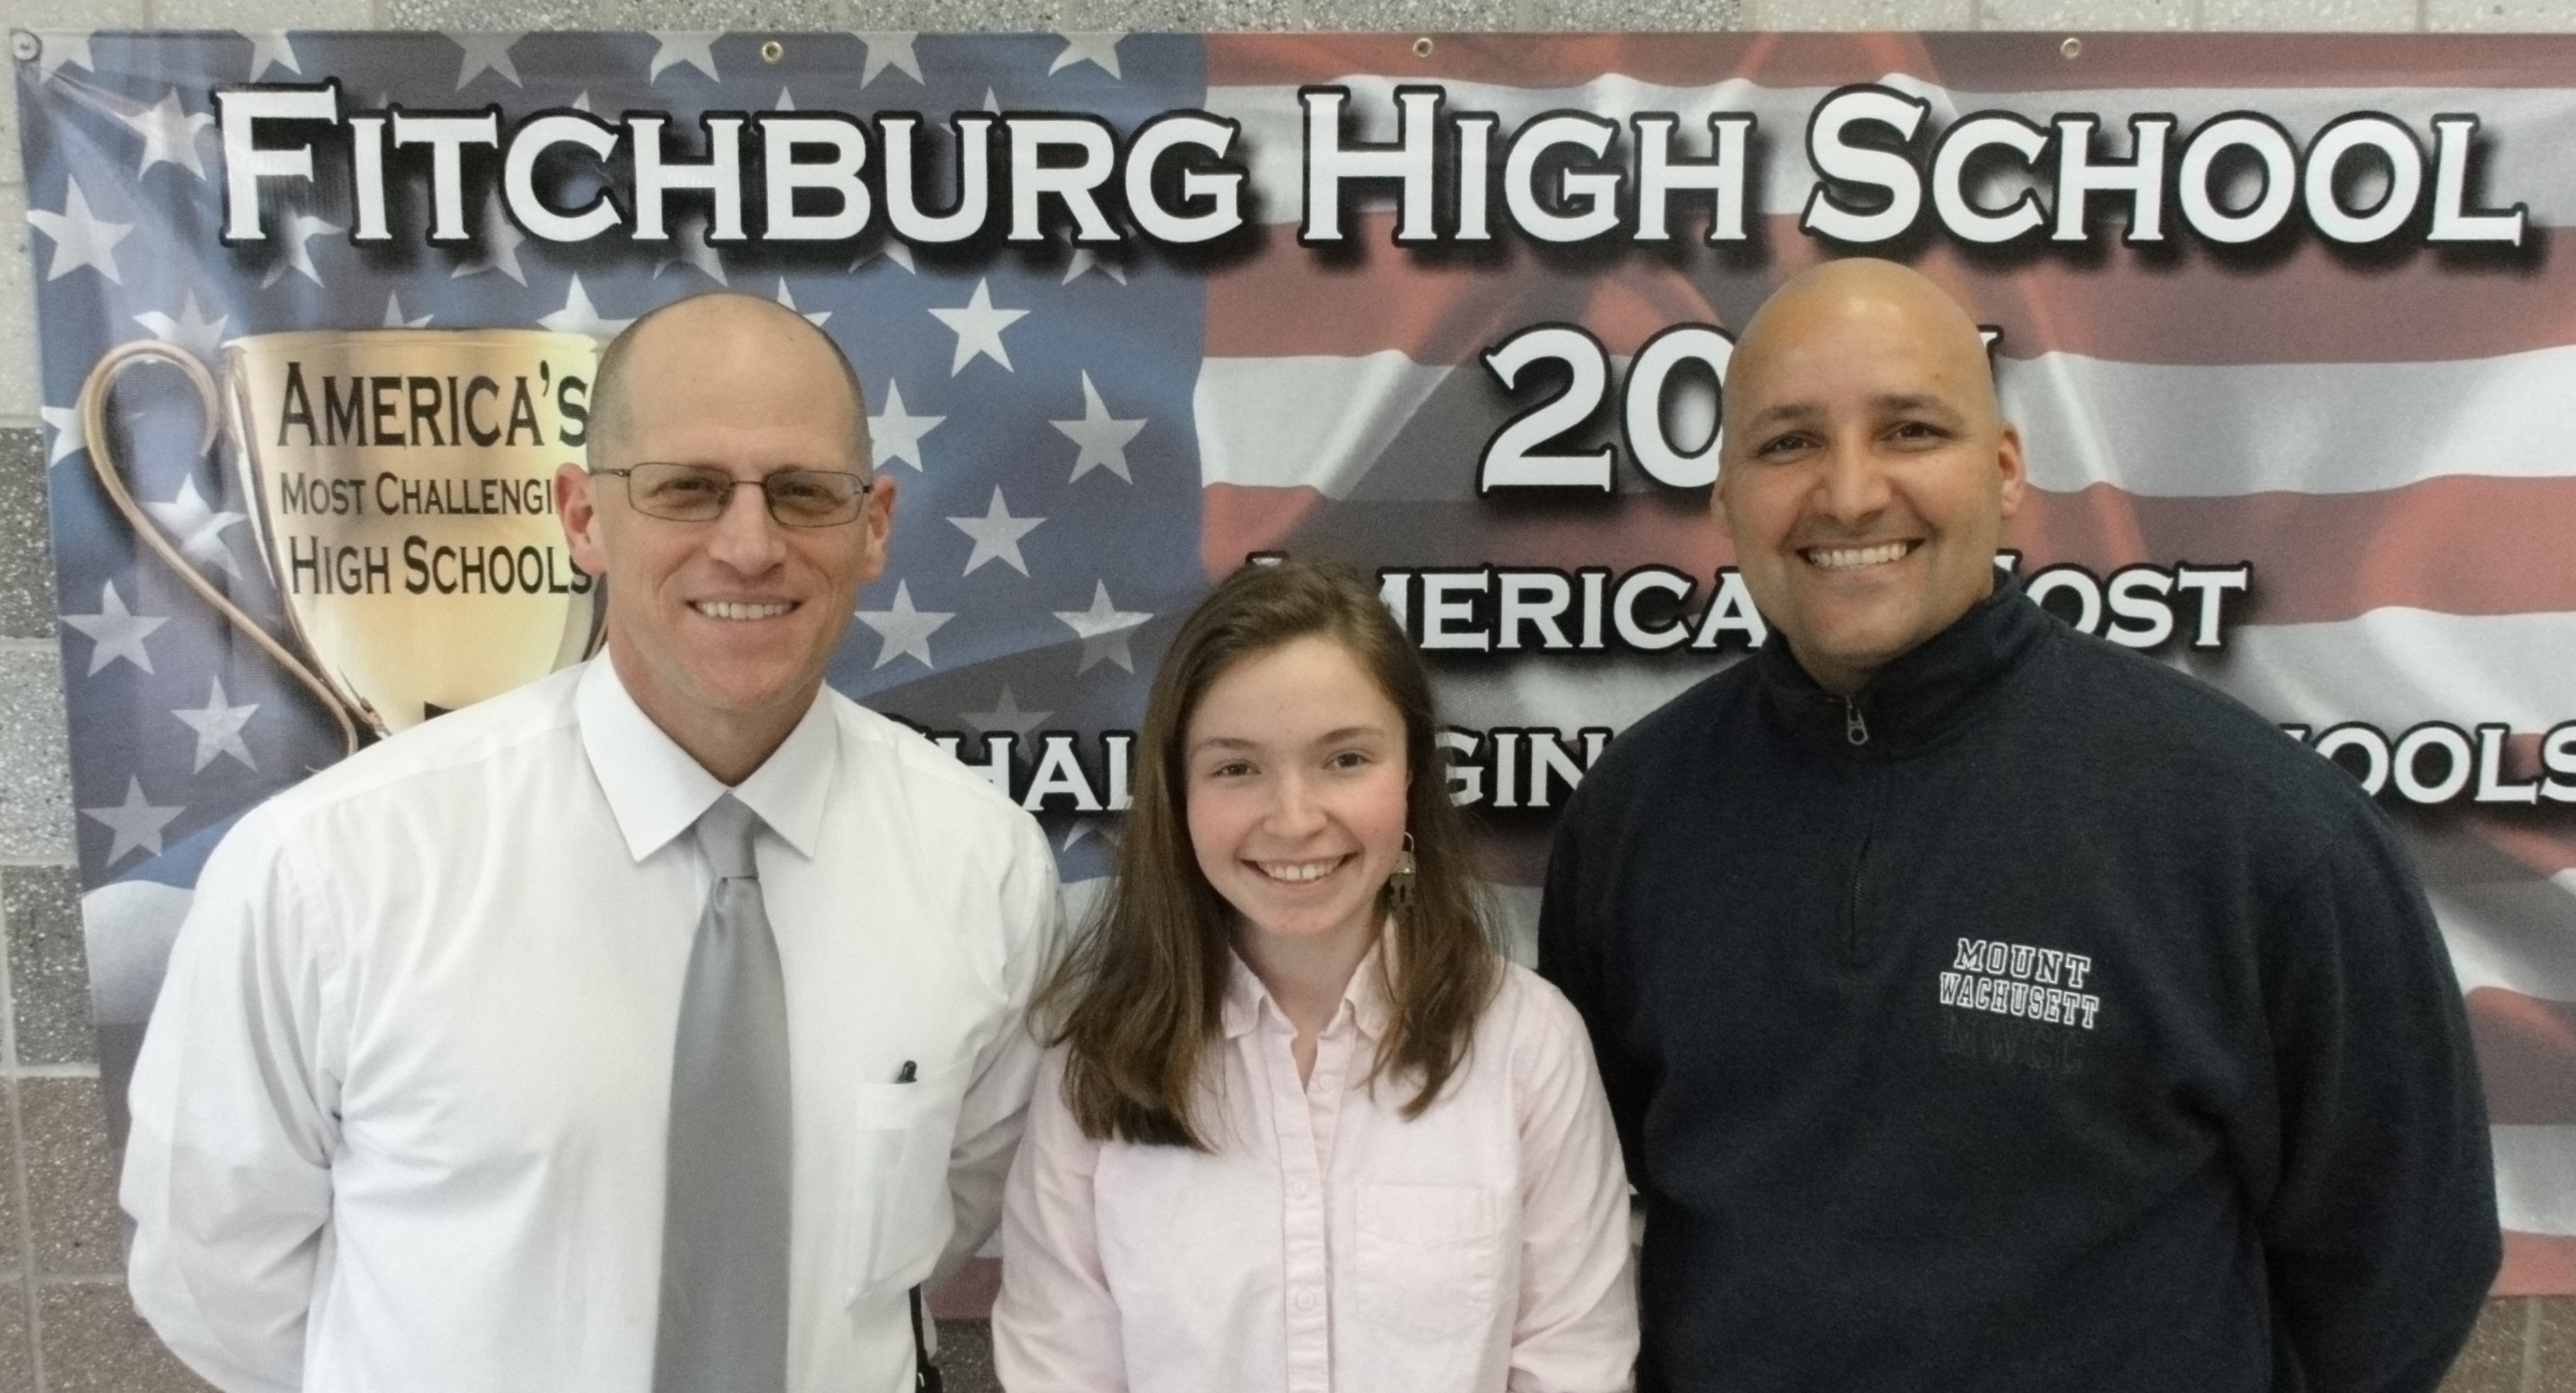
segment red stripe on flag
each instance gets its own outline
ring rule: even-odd
[[[1270,487],[1215,484],[1201,490],[1202,566],[1211,583],[1238,569],[1249,554],[1289,549],[1300,527],[1325,499],[1319,491],[1308,487]]]
[[[2576,867],[2576,824],[2571,824],[2565,806],[2552,803],[2519,812],[2472,810],[2462,815],[2462,830],[2541,877],[2553,877]],[[2537,756],[2539,733],[2520,733],[2507,740],[2506,778],[2514,782],[2529,782],[2541,776]],[[2571,703],[2567,715],[2576,719],[2576,703]]]
[[[2554,254],[2561,239],[2576,253],[2576,231],[2534,228],[2530,262],[2453,265],[2426,249],[2387,267],[2356,266],[2312,238],[2255,272],[2207,264],[2198,250],[2185,251],[2186,268],[2152,264],[2132,253],[2115,249],[2097,266],[2041,256],[2007,270],[1977,264],[1948,245],[1937,245],[1912,263],[1959,299],[1977,319],[2003,329],[1998,353],[2019,360],[2057,351],[2122,362],[2184,365],[2423,362],[2481,358],[2576,344],[2576,257]],[[1788,215],[1768,219],[1778,273],[1783,277],[1826,258]],[[2112,202],[2115,229],[2127,206]]]
[[[2563,88],[2576,70],[2576,35],[2211,34],[2083,33],[2078,56],[2066,57],[2063,30],[2023,34],[1927,33],[1922,40],[1941,84],[1965,92],[2013,92],[2147,88]]]
[[[1902,75],[1969,93],[2063,91],[2075,102],[2088,90],[2145,87],[2213,88],[2564,87],[2576,68],[2576,37],[2562,35],[2084,34],[2077,56],[2066,56],[2063,31],[2020,34],[1814,33],[1756,34],[1644,33],[1552,35],[1536,45],[1526,35],[1434,33],[1429,53],[1418,51],[1416,34],[1222,34],[1205,40],[1210,86],[1293,85],[1367,75],[1400,81],[1485,83],[1559,89],[1614,74],[1660,85],[1693,86],[1744,77],[1774,88],[1829,87]]]
[[[1393,349],[1424,365],[1465,365],[1517,330],[1546,321],[1581,323],[1615,354],[1629,354],[1671,323],[1713,322],[1719,318],[1703,290],[1679,270],[1659,260],[1632,256],[1606,268],[1566,268],[1520,253],[1506,253],[1503,265],[1424,258],[1390,246],[1394,215],[1376,212],[1355,218],[1362,265],[1333,265],[1294,245],[1286,227],[1270,228],[1271,249],[1206,279],[1205,352],[1213,357],[1356,356]]]
[[[2448,475],[2390,490],[2345,494],[2271,492],[2228,497],[2142,497],[2102,483],[2071,494],[2030,491],[2010,529],[2011,542],[2025,551],[2025,572],[2062,561],[2076,561],[2101,573],[2136,562],[2255,563],[2254,581],[2243,619],[2258,623],[2308,623],[2348,619],[2375,608],[2402,606],[2455,615],[2495,615],[2576,610],[2576,566],[2496,564],[2499,558],[2556,556],[2576,529],[2576,479]]]
[[[1626,569],[1650,560],[1675,567],[1705,584],[1718,567],[1733,563],[1732,547],[1699,506],[1705,494],[1677,494],[1665,499],[1630,494],[1614,499],[1574,496],[1488,504],[1469,499],[1438,502],[1345,501],[1328,505],[1314,488],[1216,484],[1202,489],[1203,561],[1212,577],[1231,572],[1249,551],[1302,548],[1341,557],[1399,556],[1408,567],[1433,568],[1495,565],[1573,569],[1590,565]],[[1472,456],[1463,456],[1460,469],[1473,471]]]
[[[2576,1003],[2550,1001],[2495,987],[2481,987],[2466,993],[2466,1004],[2485,1091],[2490,1123],[2497,1125],[2576,1125]]]
[[[2255,274],[2198,264],[2183,275],[2117,250],[2097,267],[2041,258],[2008,271],[1983,266],[1942,246],[1914,263],[2004,335],[1997,351],[2018,360],[2058,351],[2120,362],[2186,365],[2407,362],[2471,359],[2576,344],[2576,230],[2536,230],[2534,264],[2462,269],[2426,251],[2385,269],[2353,266],[2312,241]],[[1680,267],[1662,250],[1639,250],[1599,266],[1558,263],[1506,241],[1493,262],[1427,257],[1392,245],[1393,213],[1380,211],[1353,218],[1360,264],[1335,264],[1294,245],[1287,225],[1272,226],[1268,251],[1207,277],[1207,351],[1214,356],[1354,355],[1394,348],[1425,364],[1463,364],[1520,328],[1550,320],[1584,323],[1615,353],[1631,353],[1656,331],[1676,322],[1740,323],[1778,281],[1827,257],[1786,215],[1762,220],[1773,269],[1758,277],[1708,262],[1706,249],[1692,246]],[[1677,220],[1676,238],[1686,244],[1702,234],[1706,218]]]
[[[1474,82],[1534,88],[1562,88],[1617,74],[1657,84],[1699,85],[1741,76],[1779,87],[1827,86],[1901,72],[1934,81],[1932,64],[1920,35],[1879,33],[1809,34],[1624,33],[1551,35],[1541,44],[1524,35],[1481,33],[1432,34],[1431,52],[1420,53],[1414,33],[1346,34],[1223,34],[1206,38],[1209,86],[1298,85],[1366,75],[1408,82]]]

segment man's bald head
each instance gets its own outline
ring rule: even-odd
[[[1828,689],[1848,694],[1866,686],[1887,663],[1940,632],[1993,589],[1993,557],[2023,489],[2019,437],[2002,419],[1978,326],[1956,301],[1920,274],[1890,262],[1856,259],[1825,263],[1790,280],[1747,323],[1724,376],[1725,432],[1713,509],[1734,542],[1744,582],[1809,674]]]
[[[867,411],[863,385],[839,345],[799,313],[764,298],[721,290],[679,300],[650,311],[623,330],[600,356],[593,388],[588,445],[594,461],[612,456],[634,436],[638,387],[648,395],[662,372],[683,373],[717,355],[743,354],[755,361],[774,361],[779,354],[826,354],[847,388],[846,403],[816,402],[815,410],[847,409],[852,454],[845,467],[869,473],[872,453],[867,434]],[[827,461],[815,461],[816,467],[841,467]]]
[[[1873,258],[1845,258],[1814,265],[1783,283],[1746,324],[1731,358],[1727,384],[1731,421],[1751,421],[1735,413],[1734,407],[1761,392],[1763,371],[1782,361],[1795,345],[1812,340],[1822,327],[1837,322],[1866,322],[1874,333],[1901,336],[1965,391],[1966,400],[1999,425],[2000,409],[1982,333],[1974,318],[1937,284],[1908,266]]]

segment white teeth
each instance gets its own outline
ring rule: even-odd
[[[704,601],[695,603],[693,607],[703,615],[720,620],[752,620],[776,617],[790,611],[794,606],[784,603],[757,604],[733,602]]]
[[[1300,863],[1257,863],[1264,874],[1274,879],[1296,883],[1310,882],[1328,873],[1340,863],[1337,859],[1332,861]]]
[[[1902,558],[1912,549],[1913,542],[1897,541],[1869,547],[1809,548],[1802,554],[1812,564],[1824,569],[1847,569],[1892,562]]]

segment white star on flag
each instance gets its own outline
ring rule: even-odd
[[[926,468],[921,451],[921,440],[947,420],[945,416],[912,414],[906,411],[898,382],[888,379],[884,414],[870,416],[868,421],[874,465],[882,469],[891,461],[903,461],[919,472]]]
[[[137,778],[130,775],[128,791],[121,806],[81,809],[83,814],[107,826],[113,833],[113,843],[104,864],[112,866],[130,852],[139,849],[151,856],[159,856],[163,850],[162,829],[184,811],[184,805],[154,806],[146,800]]]
[[[39,414],[43,424],[54,432],[48,455],[48,469],[59,464],[71,455],[85,450],[84,428],[78,408],[59,408],[40,405]]]
[[[198,136],[215,123],[212,114],[186,111],[175,88],[157,104],[118,118],[142,138],[142,151],[137,172],[138,178],[158,163],[172,163],[187,170],[201,180],[205,178],[204,160],[198,148]]]
[[[42,48],[37,64],[41,77],[55,76],[62,67],[75,65],[95,72],[90,49],[90,36],[87,32],[49,35],[41,40]]]
[[[666,270],[684,264],[693,267],[720,285],[730,285],[719,255],[707,241],[708,218],[698,214],[679,221],[671,252],[658,263],[654,272],[656,280]]]
[[[202,772],[216,757],[229,756],[256,773],[257,766],[240,735],[251,716],[259,709],[257,703],[238,706],[230,705],[219,677],[214,677],[205,707],[197,708],[174,708],[170,713],[197,733],[193,772]]]
[[[210,320],[203,315],[191,290],[186,295],[180,315],[176,319],[158,311],[150,311],[134,316],[135,322],[144,326],[157,339],[174,344],[206,362],[212,363],[220,347],[230,316],[217,316]]]
[[[257,82],[271,65],[282,67],[288,72],[301,75],[300,63],[288,34],[281,31],[271,31],[252,35],[253,49],[249,81]]]
[[[61,213],[31,208],[26,215],[28,222],[47,235],[55,244],[46,279],[56,280],[83,266],[93,266],[104,278],[121,285],[122,279],[113,254],[114,247],[134,230],[134,224],[107,221],[95,216],[76,181],[67,180],[66,203]]]
[[[571,279],[566,302],[562,309],[540,317],[538,323],[546,329],[561,333],[583,333],[602,340],[613,338],[632,323],[633,319],[613,319],[602,316],[594,306],[577,273]]]
[[[884,640],[872,668],[881,668],[898,656],[915,656],[927,668],[935,668],[929,645],[930,636],[955,616],[953,612],[922,611],[915,608],[908,594],[908,582],[900,581],[890,609],[879,611],[857,610],[854,617],[879,633]]]
[[[300,213],[290,213],[284,230],[285,258],[270,269],[261,282],[263,290],[273,286],[291,271],[302,274],[318,287],[325,287],[312,259],[309,243],[315,235],[326,232],[340,232],[342,228],[319,217]]]
[[[1127,35],[1123,32],[1059,32],[1059,36],[1065,39],[1066,46],[1053,61],[1048,70],[1050,75],[1082,62],[1089,62],[1099,67],[1115,79],[1124,80],[1116,47]]]
[[[193,477],[185,477],[177,496],[169,503],[144,502],[143,508],[173,537],[186,559],[214,566],[237,578],[242,575],[240,564],[221,536],[225,530],[246,520],[245,514],[212,509],[198,492]]]
[[[456,83],[456,90],[462,91],[476,76],[487,70],[499,74],[515,86],[525,86],[508,52],[516,43],[526,37],[526,33],[469,33],[448,35],[463,51],[459,76]]]
[[[1015,371],[1001,337],[1003,331],[1029,311],[997,308],[991,302],[988,278],[981,278],[968,305],[951,308],[929,308],[929,312],[958,336],[952,363],[953,377],[978,355],[990,357],[1008,371]]]
[[[914,47],[916,33],[879,33],[857,34],[866,49],[861,85],[863,89],[890,67],[906,73],[918,84],[925,81]]]
[[[1085,401],[1085,416],[1075,420],[1052,420],[1048,423],[1080,446],[1070,482],[1077,481],[1093,468],[1107,468],[1132,485],[1132,475],[1124,450],[1147,422],[1146,418],[1123,420],[1112,418],[1086,370],[1080,375]]]
[[[722,35],[713,31],[679,32],[654,31],[650,34],[660,45],[648,68],[648,82],[657,81],[661,73],[672,66],[684,63],[699,68],[711,80],[721,81],[711,51],[711,44]]]
[[[1002,110],[998,97],[994,89],[988,86],[983,99],[983,110],[994,115],[999,115]]]
[[[999,560],[1025,576],[1030,574],[1019,546],[1019,541],[1047,519],[1035,516],[1014,518],[1008,512],[1001,489],[997,485],[993,490],[987,513],[980,517],[951,517],[947,519],[973,540],[974,544],[963,574],[970,575],[987,562]]]
[[[169,621],[165,618],[137,615],[128,610],[112,581],[104,585],[100,613],[89,615],[63,615],[63,622],[90,638],[94,645],[91,662],[84,676],[94,676],[114,660],[126,660],[148,674],[155,671],[144,641],[149,634]]]
[[[1136,629],[1153,618],[1151,612],[1126,612],[1115,609],[1103,581],[1096,581],[1095,596],[1087,612],[1055,612],[1055,617],[1068,625],[1083,642],[1077,677],[1105,659],[1132,674],[1135,670],[1130,642]]]
[[[586,89],[576,95],[571,105],[572,109],[587,113],[592,112],[592,105],[590,95]]]
[[[1062,283],[1069,284],[1080,276],[1095,272],[1104,275],[1122,285],[1127,284],[1127,275],[1123,267],[1102,258],[1090,247],[1077,247],[1072,251]]]
[[[782,86],[779,96],[771,109],[781,112],[793,112],[798,110],[789,89]]]
[[[785,279],[781,277],[778,282],[776,302],[786,309],[798,313],[810,323],[819,328],[823,327],[832,316],[833,311],[804,312],[800,310]]]
[[[982,735],[1006,730],[1024,738],[1054,713],[1047,710],[1024,711],[1019,708],[1012,690],[1006,683],[1002,688],[994,710],[984,712],[959,712],[960,718]]]
[[[406,318],[399,300],[398,292],[389,292],[385,315],[381,327],[392,329],[419,328],[428,326],[432,321],[434,315],[424,315],[416,319]]]
[[[875,248],[862,252],[847,269],[855,272],[870,261],[880,256],[901,266],[909,273],[918,274],[913,254],[907,243],[890,239]]]
[[[485,250],[483,257],[459,265],[451,274],[451,279],[467,277],[495,270],[524,287],[528,280],[518,258],[518,249],[527,239],[505,215],[500,192],[496,189],[487,196],[481,230],[481,243]]]

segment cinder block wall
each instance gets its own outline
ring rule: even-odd
[[[131,1311],[120,1284],[112,1167],[88,1025],[87,979],[78,919],[58,633],[45,519],[46,443],[39,425],[26,203],[12,99],[0,105],[0,439],[0,928],[0,1294],[0,1393],[140,1392],[203,1387],[165,1354]],[[531,0],[0,0],[0,28],[722,29],[1357,29],[1410,31],[1594,29],[1918,29],[2512,31],[2576,29],[2576,0],[1135,0]],[[2445,1393],[2576,1393],[2576,1298],[2493,1301]],[[989,1390],[977,1330],[952,1332],[957,1393]]]

